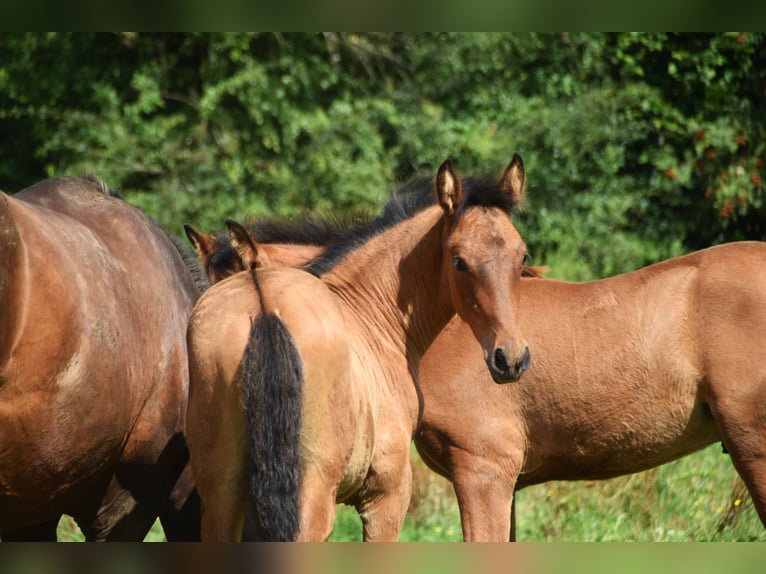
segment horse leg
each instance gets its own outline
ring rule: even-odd
[[[515,491],[511,503],[511,513],[510,522],[511,520],[509,541],[514,542],[516,541],[516,517],[517,519],[516,510],[516,498]]]
[[[763,398],[766,394],[766,385],[762,385],[764,390],[755,394],[757,399],[747,393],[743,393],[744,396],[711,401],[710,407],[725,446],[735,467],[747,487],[762,523],[766,526],[766,409],[763,405]]]
[[[227,472],[221,468],[220,472],[227,475],[214,481],[197,479],[197,485],[201,507],[201,541],[240,541],[242,537],[246,516],[249,509],[247,479],[243,460],[241,468],[230,468]]]
[[[300,499],[300,526],[295,540],[302,541],[327,541],[331,535],[334,523],[336,503],[337,481],[329,480],[324,477],[320,477],[307,470],[303,475]]]
[[[246,516],[249,510],[248,473],[244,443],[243,421],[237,417],[229,417],[228,427],[217,432],[213,440],[208,436],[202,436],[197,439],[190,433],[191,466],[200,502],[201,516],[201,541],[241,541]],[[191,450],[192,445],[196,446],[196,450]]]
[[[1,541],[53,541],[57,541],[57,528],[60,518],[60,516],[55,519],[41,524],[4,531],[0,535]]]
[[[160,514],[160,519],[167,541],[199,541],[201,534],[201,518],[200,499],[195,487],[190,465],[187,464],[175,485],[168,501]]]
[[[374,462],[363,488],[363,493],[356,505],[362,521],[364,541],[397,541],[410,503],[412,492],[412,470],[409,458],[409,449],[386,458],[387,460]]]
[[[515,478],[515,472],[510,479],[507,469],[504,473],[502,465],[464,451],[454,451],[451,457],[452,467],[451,474],[460,512],[464,541],[508,541],[511,535],[511,520]]]

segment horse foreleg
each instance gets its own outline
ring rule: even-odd
[[[511,520],[509,541],[514,542],[516,541],[516,517],[517,519],[516,510],[516,494],[515,491],[511,503],[511,511],[510,522]]]
[[[499,464],[494,463],[482,457],[461,451],[452,454],[452,479],[459,507],[464,541],[492,541],[499,542],[508,541],[512,534],[511,525],[512,505],[515,481],[510,480]]]

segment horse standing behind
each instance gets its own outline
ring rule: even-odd
[[[329,248],[305,270],[271,267],[257,270],[257,253],[249,270],[215,284],[199,301],[191,317],[188,334],[191,382],[187,423],[191,462],[202,502],[204,540],[239,540],[249,509],[257,538],[269,540],[326,540],[331,533],[336,501],[353,504],[361,514],[365,540],[396,540],[409,503],[411,482],[409,449],[422,407],[418,394],[417,371],[420,356],[456,311],[471,325],[487,367],[497,381],[516,380],[528,366],[530,354],[515,323],[517,294],[526,248],[511,222],[510,211],[521,199],[525,176],[521,159],[516,155],[498,183],[458,178],[447,161],[436,174],[438,205],[429,196],[405,195],[402,200],[420,199],[416,205],[390,203],[383,216]]]
[[[535,352],[535,361],[521,385],[497,385],[484,373],[468,326],[454,318],[426,353],[419,367],[424,409],[415,442],[423,461],[455,484],[465,540],[508,540],[511,529],[511,509],[514,490],[552,480],[604,479],[653,468],[721,440],[752,496],[761,521],[766,524],[766,363],[762,360],[766,321],[766,243],[746,242],[720,245],[611,278],[578,284],[541,278],[521,280],[520,326]]]
[[[188,456],[183,433],[188,377],[185,332],[188,318],[199,291],[177,250],[163,230],[140,211],[108,193],[102,183],[93,179],[59,178],[43,181],[10,197],[0,193],[0,529],[4,540],[25,539],[56,540],[56,526],[62,513],[72,515],[88,540],[142,540],[159,514],[168,540],[193,539],[199,536],[199,509],[188,466]]]

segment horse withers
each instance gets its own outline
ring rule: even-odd
[[[27,539],[56,540],[56,526],[62,513],[72,515],[88,540],[142,540],[159,515],[168,540],[191,539],[199,537],[199,510],[189,468],[183,427],[188,387],[188,367],[185,338],[188,317],[200,292],[177,250],[163,230],[140,211],[111,194],[98,179],[58,178],[43,181],[10,197],[0,192],[0,411],[0,531],[4,540]]]
[[[383,215],[331,245],[304,270],[257,266],[257,255],[246,270],[214,285],[198,302],[190,320],[188,335],[191,381],[187,425],[191,461],[203,508],[203,540],[239,540],[248,516],[259,540],[326,540],[331,533],[336,501],[355,505],[362,519],[365,540],[396,540],[409,503],[411,482],[409,448],[421,411],[417,370],[421,355],[456,311],[462,316],[478,340],[485,365],[496,381],[517,380],[529,365],[530,352],[515,321],[519,284],[526,248],[509,215],[521,198],[524,182],[522,160],[516,155],[499,181],[458,177],[446,161],[436,174],[436,203],[432,192],[403,194],[389,204]]]

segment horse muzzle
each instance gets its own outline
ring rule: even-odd
[[[506,350],[500,347],[495,348],[494,352],[486,360],[491,375],[495,383],[502,384],[518,381],[523,373],[528,369],[531,363],[531,354],[528,346],[524,345],[523,350],[513,360]]]

